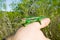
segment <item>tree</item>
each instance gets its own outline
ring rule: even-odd
[[[6,10],[6,0],[0,0],[0,10]]]

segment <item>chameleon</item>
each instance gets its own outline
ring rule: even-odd
[[[24,26],[31,23],[35,22],[39,22],[41,25],[40,21],[45,18],[47,17],[43,16],[40,16],[38,17],[30,17],[22,19],[22,25]]]

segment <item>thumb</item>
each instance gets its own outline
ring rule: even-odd
[[[45,27],[48,26],[49,22],[50,24],[50,19],[49,18],[45,18],[41,20],[41,25],[40,29]]]
[[[45,18],[41,20],[41,25],[39,22],[35,22],[28,25],[27,24],[28,29],[30,27],[31,28],[35,28],[33,29],[37,28],[35,29],[40,29],[45,27],[48,26],[49,22],[50,24],[50,19],[49,18]]]

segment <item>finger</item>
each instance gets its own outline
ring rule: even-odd
[[[40,25],[41,26],[39,22],[36,22],[26,25],[26,28],[30,29],[34,29],[32,30],[36,29],[40,29]]]
[[[26,27],[31,28],[40,29],[45,27],[48,26],[49,22],[50,24],[50,19],[49,18],[45,18],[41,20],[41,24],[38,22],[36,22],[26,25]]]
[[[50,24],[50,19],[48,18],[44,18],[46,19],[42,19],[41,22],[41,27],[39,28],[43,28],[47,26],[48,26],[49,22]]]

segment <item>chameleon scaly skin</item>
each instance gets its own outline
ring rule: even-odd
[[[22,21],[24,25],[24,26],[31,23],[36,22],[40,22],[43,18],[47,18],[45,16],[41,16],[39,17],[38,17],[26,18],[23,20]]]

